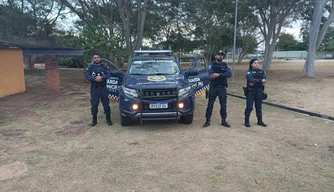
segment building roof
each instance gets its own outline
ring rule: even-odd
[[[67,45],[61,44],[57,44],[52,41],[42,40],[37,40],[32,38],[28,38],[13,36],[6,36],[0,33],[0,48],[15,48],[22,49],[23,55],[46,55],[50,54],[61,55],[83,55],[83,50],[81,49],[75,49]]]

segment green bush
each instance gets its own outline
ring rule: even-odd
[[[77,56],[79,57],[59,57],[59,66],[67,68],[84,68],[85,66],[84,61],[82,55],[81,57]]]

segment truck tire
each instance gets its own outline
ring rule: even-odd
[[[183,124],[191,124],[193,120],[194,113],[192,113],[190,114],[185,116],[181,116],[180,119]]]
[[[120,114],[120,122],[122,126],[128,126],[132,125],[132,118],[127,116],[122,116],[124,115]]]

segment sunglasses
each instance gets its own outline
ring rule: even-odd
[[[93,57],[93,59],[99,58],[101,57]]]

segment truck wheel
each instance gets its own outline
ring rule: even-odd
[[[127,116],[123,116],[121,113],[120,118],[120,122],[122,126],[128,126],[132,125],[132,118]]]
[[[185,116],[181,116],[180,119],[183,124],[191,124],[192,123],[194,114],[192,113],[190,114]]]

